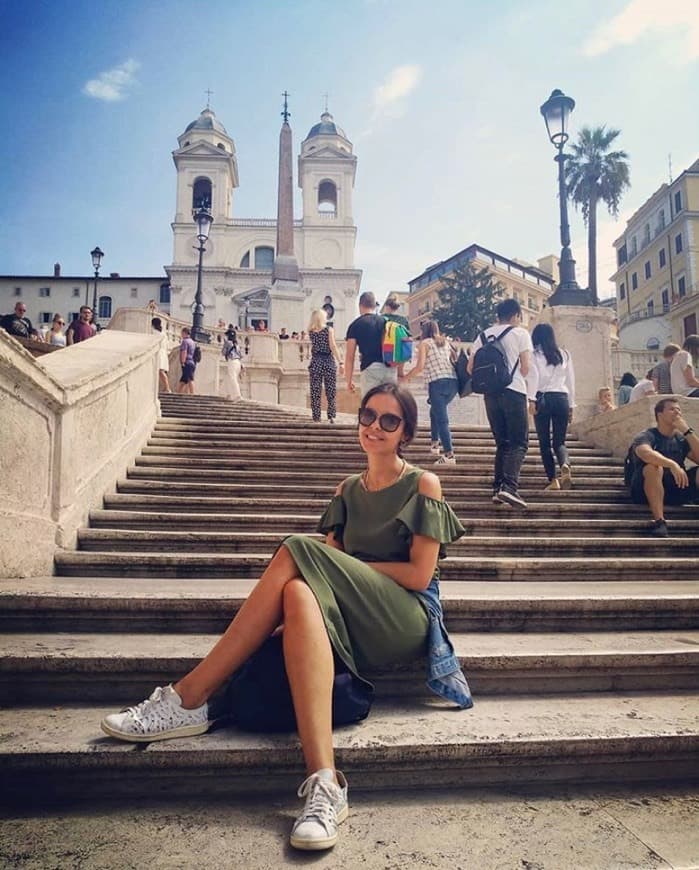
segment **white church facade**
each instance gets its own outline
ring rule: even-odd
[[[181,133],[173,158],[177,173],[176,215],[173,224],[174,246],[172,263],[166,270],[170,279],[172,317],[189,321],[196,291],[198,258],[193,210],[207,205],[214,218],[203,259],[202,292],[205,329],[221,320],[241,328],[254,328],[261,319],[272,333],[285,326],[288,332],[306,330],[311,310],[331,304],[334,310],[331,320],[340,336],[356,314],[356,299],[360,289],[361,271],[355,268],[354,255],[356,236],[352,203],[357,160],[347,136],[326,110],[302,143],[297,165],[297,176],[302,195],[302,218],[293,219],[291,132],[286,115],[280,136],[279,205],[277,219],[235,217],[235,189],[240,185],[235,143],[209,106]]]

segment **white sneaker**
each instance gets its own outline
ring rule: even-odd
[[[456,458],[453,454],[450,456],[445,455],[447,454],[443,454],[433,463],[436,465],[448,464],[449,465],[456,465]]]
[[[441,444],[438,442],[433,442],[429,448],[429,452],[434,455],[439,455],[442,451]]]
[[[108,736],[131,742],[148,742],[187,736],[194,736],[205,733],[211,725],[208,719],[208,704],[192,709],[183,709],[180,697],[171,685],[164,687],[157,687],[149,698],[141,703],[122,712],[108,715],[101,723],[101,728]]]
[[[307,778],[298,789],[298,797],[306,797],[305,809],[296,820],[291,832],[290,841],[292,847],[303,850],[321,850],[333,847],[338,839],[338,825],[348,817],[347,784],[345,777],[340,771],[335,771],[340,785],[335,784],[333,769],[321,769]]]

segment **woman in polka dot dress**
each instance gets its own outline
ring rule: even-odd
[[[343,364],[336,344],[333,328],[326,325],[326,312],[321,309],[314,309],[311,314],[308,330],[311,343],[311,359],[309,367],[310,391],[312,416],[314,422],[321,422],[321,399],[323,383],[325,387],[327,403],[327,415],[329,422],[333,423],[336,416],[336,389],[337,373],[336,360],[342,370]]]

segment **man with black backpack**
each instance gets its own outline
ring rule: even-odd
[[[493,502],[506,504],[518,508],[526,508],[527,504],[518,493],[520,471],[528,448],[528,416],[526,376],[529,370],[531,354],[533,350],[530,334],[521,326],[521,308],[518,300],[509,298],[500,302],[496,309],[497,323],[480,333],[473,344],[468,369],[471,375],[473,392],[483,394],[489,423],[496,443],[493,484]]]

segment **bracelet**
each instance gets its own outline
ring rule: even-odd
[[[683,433],[683,437],[685,438],[689,435],[694,433],[695,430],[691,427],[690,427]]]

